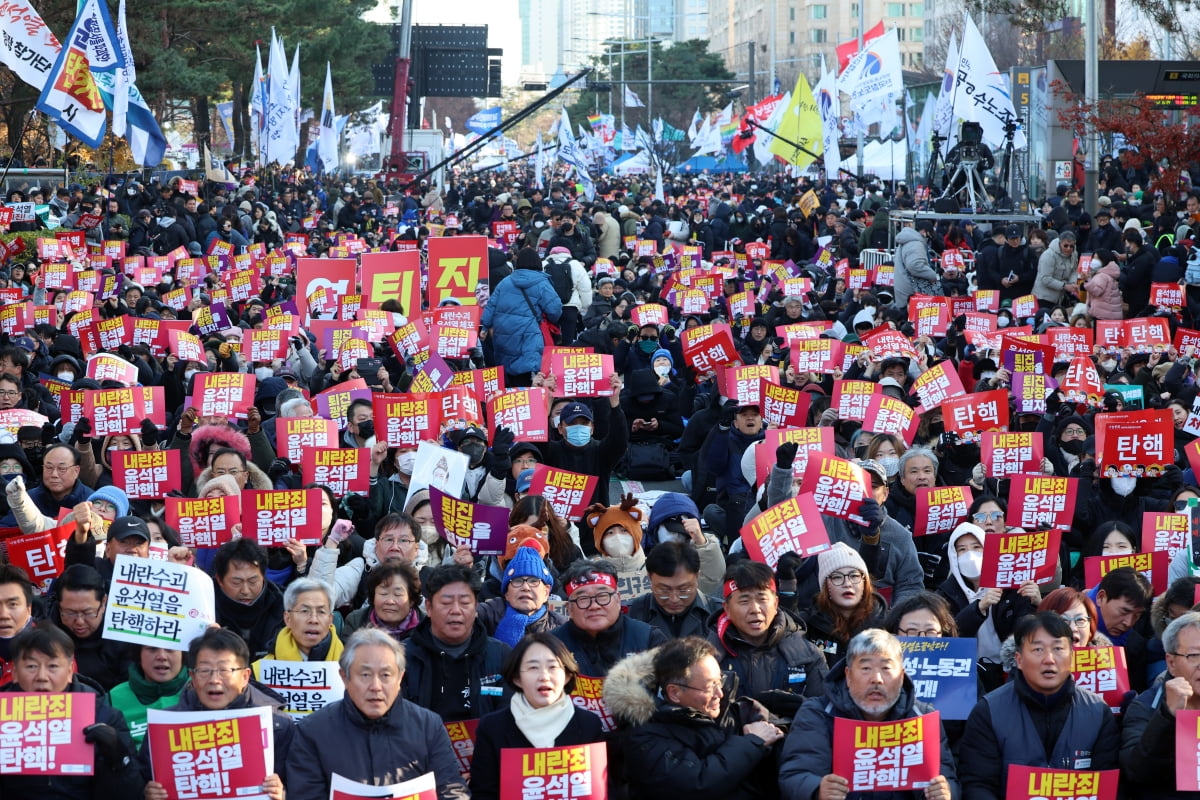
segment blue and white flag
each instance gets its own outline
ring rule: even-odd
[[[486,109],[479,112],[468,118],[465,124],[467,129],[481,136],[487,133],[501,124],[502,120],[502,108],[498,106]]]
[[[318,156],[324,172],[331,172],[337,168],[339,162],[338,153],[338,135],[335,123],[336,118],[330,65],[327,61],[327,72],[323,96],[323,101],[318,138]]]
[[[125,0],[121,0],[116,33],[117,43],[125,64],[111,72],[92,72],[105,101],[113,111],[113,134],[127,138],[135,164],[145,167],[154,167],[160,164],[165,153],[167,143],[152,112],[136,86],[136,72],[125,20]]]
[[[116,42],[116,36],[106,4],[95,0],[86,0],[80,7],[76,18],[42,90],[35,108],[51,117],[65,130],[93,149],[102,145],[106,126],[106,105],[92,73],[111,72],[125,64]]]
[[[283,165],[294,159],[297,139],[296,119],[293,107],[294,96],[290,83],[290,74],[281,42],[272,31],[272,41],[268,61],[268,89],[266,99],[261,161],[265,164],[276,163]]]
[[[560,160],[573,167],[578,178],[583,187],[585,197],[590,200],[595,196],[595,184],[588,173],[586,163],[571,131],[569,118],[564,106],[561,113],[561,119],[558,132],[558,153]]]

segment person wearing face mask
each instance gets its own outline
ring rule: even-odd
[[[665,492],[656,500],[648,517],[643,546],[649,555],[659,543],[675,543],[696,549],[699,561],[699,590],[702,594],[715,596],[720,590],[720,578],[727,566],[718,538],[712,533],[704,530],[698,508],[693,500],[685,494],[674,492]]]
[[[630,421],[630,443],[656,443],[673,450],[673,443],[683,434],[684,426],[679,410],[679,403],[675,394],[661,386],[655,373],[641,368],[629,374],[627,388],[622,399],[622,406],[626,420]],[[642,479],[650,479],[651,475],[630,475]]]
[[[649,590],[650,584],[645,569],[645,552],[642,547],[643,530],[641,526],[642,512],[632,494],[623,497],[619,506],[606,507],[602,504],[594,504],[585,510],[583,520],[592,529],[597,552],[617,567],[617,588],[622,598],[632,599]]]
[[[449,437],[457,450],[468,457],[468,469],[461,499],[496,506],[505,506],[506,480],[511,469],[510,449],[514,439],[513,432],[502,425],[496,431],[489,452],[487,432],[478,426],[472,425],[460,431],[452,432]]]
[[[383,454],[378,456],[379,465],[375,475],[371,476],[369,495],[372,517],[381,518],[387,514],[402,511],[407,501],[408,489],[415,465],[416,447],[388,448],[385,442],[377,442],[372,452],[374,462],[382,446]]]

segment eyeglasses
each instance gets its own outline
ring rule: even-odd
[[[1068,244],[1063,243],[1059,246],[1063,250],[1074,250],[1076,245],[1072,244]]]
[[[112,512],[116,512],[116,507],[113,503],[106,500],[98,500],[92,500],[93,509],[99,512],[106,510]]]
[[[695,687],[685,683],[675,683],[673,685],[710,696],[723,693],[724,688],[722,682],[714,680],[710,682],[704,687]]]
[[[72,469],[78,469],[76,465],[69,464],[65,465],[56,465],[45,463],[43,466],[44,471],[54,474],[63,474],[68,472]]]
[[[527,457],[519,457],[513,460],[513,464],[535,464],[539,463],[537,459],[531,456]]]
[[[217,677],[224,680],[230,678],[237,673],[248,668],[246,667],[221,667],[219,668],[195,668],[191,670],[191,674],[202,681],[206,681],[214,677]]]
[[[301,607],[293,609],[288,609],[288,612],[304,617],[310,617],[321,618],[330,616],[331,612],[328,608],[320,607],[315,608],[309,607]]]
[[[695,593],[695,588],[674,589],[654,590],[654,597],[661,601],[668,601],[672,599],[687,600],[691,598]]]
[[[987,522],[998,521],[1002,520],[1004,517],[1004,512],[1000,511],[994,511],[990,512],[978,512],[972,515],[972,520],[977,524],[982,524]]]
[[[101,614],[101,609],[97,608],[90,611],[76,611],[60,609],[59,613],[61,618],[64,622],[88,620],[87,621],[96,619]]]
[[[911,628],[907,629],[898,629],[899,636],[914,637],[934,638],[942,636],[942,630],[939,628],[920,629],[916,628]]]
[[[1060,615],[1063,621],[1067,623],[1068,626],[1075,628],[1084,628],[1089,627],[1091,621],[1089,616],[1085,614],[1083,615],[1070,616],[1066,615]]]
[[[511,579],[508,586],[519,588],[533,588],[539,585],[544,585],[544,581],[540,578],[535,576],[522,576]]]
[[[831,573],[828,577],[829,582],[835,586],[842,586],[848,583],[849,585],[856,586],[862,584],[865,577],[861,571],[853,571],[846,573]]]
[[[573,604],[578,608],[584,610],[592,607],[593,603],[599,607],[603,608],[609,606],[617,593],[613,592],[605,592],[590,596],[583,596],[566,601]]]
[[[232,469],[214,469],[211,473],[215,476],[233,476],[235,477],[247,471],[239,468],[234,468]]]
[[[0,397],[13,398],[20,396],[20,391],[12,390],[5,390],[0,392]]]
[[[1186,654],[1175,652],[1171,652],[1170,654],[1178,658],[1182,658],[1187,664],[1189,668],[1194,668],[1200,664],[1200,653],[1190,653]]]
[[[1080,437],[1086,438],[1087,432],[1082,428],[1078,426],[1068,426],[1061,431],[1062,435]]]
[[[377,544],[387,546],[398,544],[403,545],[410,545],[414,544],[416,540],[412,538],[383,537],[377,539]]]

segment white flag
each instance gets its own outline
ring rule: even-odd
[[[1014,107],[1002,74],[998,72],[994,61],[981,34],[968,13],[964,14],[965,27],[956,76],[957,89],[954,94],[954,117],[980,123],[983,131],[983,142],[995,150],[1004,144],[1006,123],[1017,124]],[[1018,129],[1012,142],[1015,149],[1023,149],[1027,143],[1024,132]]]
[[[118,45],[122,53],[124,64],[117,72],[114,97],[112,130],[115,136],[124,136],[126,131],[130,89],[136,82],[136,71],[129,41],[126,19],[126,7],[125,0],[120,0],[117,23],[117,33]]]
[[[580,182],[583,186],[585,197],[590,201],[595,194],[595,184],[588,173],[586,164],[575,140],[571,132],[569,119],[565,107],[562,110],[558,133],[558,153],[560,160],[572,166]]]
[[[624,86],[624,104],[626,108],[632,108],[645,107],[639,97],[628,87],[628,86]]]
[[[300,47],[297,43],[289,75],[289,87],[292,93],[292,102],[291,106],[295,121],[296,138],[294,143],[293,150],[299,146],[299,131],[301,108],[299,57]]]
[[[39,91],[46,85],[48,76],[58,57],[61,45],[37,12],[26,0],[13,0],[0,4],[0,27],[5,32],[0,38],[0,62],[9,68],[23,81]]]
[[[687,135],[689,143],[694,143],[697,137],[703,118],[698,108],[697,108],[687,130]]]
[[[771,143],[777,138],[770,134],[759,130],[752,145],[756,159],[762,164],[769,164],[774,161],[775,155],[770,149]],[[791,91],[789,90],[780,99],[769,117],[762,123],[762,127],[772,131],[778,131],[779,124],[791,103]]]
[[[540,190],[544,188],[543,176],[544,158],[543,141],[541,131],[538,131],[536,143],[535,172],[535,188]]]
[[[933,131],[947,141],[947,149],[951,146],[948,141],[952,134],[954,96],[960,51],[956,32],[952,32],[948,45],[943,77],[938,93],[933,123]]]
[[[281,41],[277,39],[272,30],[272,42],[268,60],[268,88],[265,104],[265,120],[262,149],[262,162],[267,165],[273,162],[283,165],[295,158],[295,116],[292,108],[293,96],[290,85],[290,76]]]
[[[322,168],[326,172],[332,172],[338,166],[338,139],[335,124],[335,116],[334,99],[330,65],[327,61],[327,72],[323,96],[322,112],[320,122],[317,154]]]
[[[839,77],[839,88],[850,96],[851,108],[857,113],[867,110],[872,102],[903,91],[902,69],[897,32],[894,28],[882,36],[867,43],[864,49],[857,53]]]
[[[265,120],[265,95],[266,85],[263,71],[261,53],[258,45],[256,44],[255,70],[249,90],[249,114],[251,125],[251,140],[261,160],[261,137]]]
[[[822,122],[823,162],[827,177],[831,179],[835,178],[840,161],[839,142],[840,100],[836,84],[836,70],[828,70],[822,57],[821,77],[814,91],[815,99]]]
[[[721,140],[721,126],[706,117],[693,145],[696,149],[695,155],[713,154],[718,155],[724,153],[724,146]]]

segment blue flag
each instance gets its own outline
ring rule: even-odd
[[[965,720],[977,702],[976,640],[960,638],[933,638],[899,637],[904,654],[905,673],[913,682],[916,698],[936,706],[945,720]]]
[[[501,124],[502,118],[502,109],[498,106],[483,110],[470,117],[465,124],[468,130],[480,135],[484,134]]]

